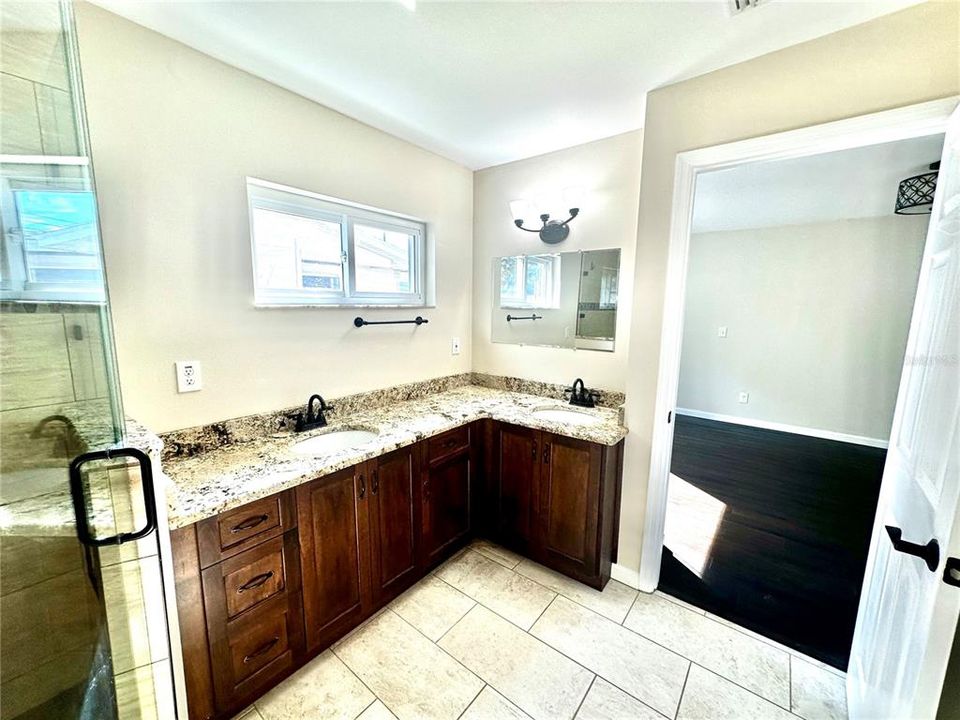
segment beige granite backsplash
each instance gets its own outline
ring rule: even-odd
[[[522,393],[555,399],[564,399],[566,386],[482,373],[461,373],[372,391],[325,399],[333,409],[325,415],[332,421],[385,405],[423,398],[457,388],[470,385]],[[291,415],[305,411],[305,399],[302,405],[264,413],[245,416],[199,426],[162,433],[164,460],[201,454],[224,446],[251,441],[274,434]],[[625,403],[624,393],[595,390],[598,395],[598,406],[615,408]]]
[[[569,398],[568,385],[546,383],[514,377],[493,375],[483,373],[471,372],[472,384],[493,389],[503,390],[562,400]],[[598,407],[617,408],[625,404],[625,393],[598,389],[593,388],[587,383],[587,388],[596,394]]]

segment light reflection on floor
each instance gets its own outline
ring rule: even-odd
[[[676,559],[701,578],[708,565],[714,541],[726,509],[726,504],[694,486],[671,472],[668,493],[668,506],[665,523],[664,544],[673,554]]]

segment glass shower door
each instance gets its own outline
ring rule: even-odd
[[[151,447],[130,450],[117,381],[93,174],[87,138],[71,8],[66,2],[0,2],[0,356],[0,719],[69,718],[93,719],[175,717],[170,649],[152,473]]]

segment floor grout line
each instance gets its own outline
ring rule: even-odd
[[[677,704],[677,708],[674,714],[674,720],[679,716],[679,711],[682,704],[683,698],[689,678],[693,664],[693,661],[688,661],[688,665]]]
[[[635,605],[639,597],[640,592],[638,589],[626,613],[623,618],[618,624],[624,627],[626,626],[624,624],[629,616]]]
[[[572,716],[571,715],[572,720],[576,720],[576,718],[580,711],[586,699],[594,685],[599,675],[595,674],[589,685],[586,691],[577,706]]]
[[[393,709],[387,704],[385,700],[378,695],[350,666],[345,659],[341,657],[332,647],[328,649],[344,666],[374,697],[374,701],[365,708],[364,712],[378,700],[386,707],[395,718],[397,716]],[[322,653],[315,658],[310,663],[314,662],[320,657],[322,657]]]
[[[463,716],[476,701],[479,696],[488,685],[487,683],[477,676],[483,683],[482,687],[464,709],[457,717],[457,720],[460,720]]]

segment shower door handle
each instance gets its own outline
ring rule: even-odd
[[[69,470],[70,488],[76,521],[76,529],[79,540],[84,544],[93,547],[117,545],[141,539],[152,533],[157,528],[157,514],[151,461],[147,454],[135,448],[122,448],[91,452],[77,456],[71,463]],[[88,461],[109,460],[126,457],[135,459],[139,464],[141,487],[143,498],[145,516],[145,524],[141,528],[105,537],[97,537],[91,528],[90,519],[87,512],[87,495],[82,468]]]

